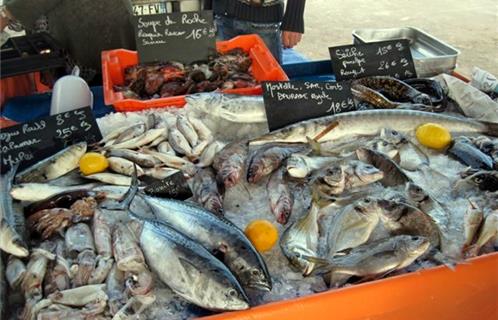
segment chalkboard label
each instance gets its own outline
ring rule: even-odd
[[[78,142],[86,141],[90,144],[101,140],[102,136],[94,117],[90,107],[86,107],[79,109],[62,113],[9,127],[1,130],[0,135],[1,160],[0,165],[2,173],[8,171],[12,165],[21,162],[19,169],[22,169],[67,147]]]
[[[269,128],[272,131],[297,122],[309,119],[345,112],[352,111],[356,109],[350,86],[348,82],[320,82],[298,81],[293,81],[289,82],[263,82],[263,93],[266,112]]]
[[[391,76],[400,79],[416,78],[416,73],[409,45],[409,40],[405,39],[398,40],[393,40],[355,45],[348,45],[329,48],[333,71],[338,81],[354,79],[372,76]]]
[[[216,53],[215,39],[216,35],[216,30],[214,26],[212,11],[202,11],[198,12],[179,12],[168,14],[157,14],[137,16],[132,17],[134,24],[136,41],[140,62],[169,61],[177,61],[185,63],[190,63],[194,61],[205,60],[211,55]]]

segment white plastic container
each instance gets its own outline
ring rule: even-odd
[[[52,91],[50,115],[52,115],[77,109],[89,106],[93,109],[93,94],[85,80],[79,77],[79,69],[76,67],[72,74],[62,77],[56,81]]]

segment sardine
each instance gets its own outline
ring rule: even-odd
[[[273,173],[267,183],[266,188],[269,200],[270,208],[276,219],[278,223],[285,225],[291,215],[294,203],[294,197],[290,190],[287,182],[284,176],[284,169],[279,169]]]
[[[216,155],[219,151],[223,149],[225,145],[222,143],[217,141],[213,141],[203,150],[201,156],[200,154],[199,162],[195,165],[202,168],[206,167],[211,166]]]
[[[143,198],[159,221],[169,224],[174,228],[205,247],[212,252],[223,256],[221,259],[235,275],[244,287],[266,290],[271,290],[271,279],[264,261],[252,244],[241,230],[228,220],[217,216],[203,208],[192,203],[169,199],[162,199],[143,195]]]
[[[208,210],[219,216],[223,216],[223,198],[218,189],[216,178],[214,171],[210,168],[205,168],[198,171],[194,177],[192,183],[192,191],[194,196],[194,200]]]
[[[338,161],[338,158],[332,157],[310,157],[306,155],[297,153],[291,155],[287,160],[286,167],[287,171],[291,177],[298,178],[304,178],[311,174],[314,171]]]
[[[129,127],[117,136],[114,140],[113,145],[122,143],[123,142],[130,140],[144,134],[146,130],[146,126],[144,122],[140,122],[135,124],[134,124]]]
[[[307,276],[313,271],[315,264],[302,258],[302,256],[316,256],[318,253],[318,244],[319,234],[318,217],[319,209],[316,204],[313,203],[307,214],[292,224],[285,230],[280,239],[280,248],[293,267],[302,272],[303,276]]]
[[[216,258],[201,245],[169,226],[154,222],[145,221],[139,237],[141,246],[148,264],[153,272],[170,288],[187,301],[204,308],[215,311],[243,310],[249,308],[248,299],[243,289],[237,280],[223,263]]]
[[[187,108],[191,108],[202,112],[231,122],[240,123],[263,123],[267,121],[263,99],[259,96],[248,96],[232,95],[213,93],[203,94],[190,95],[186,98],[187,104]]]
[[[78,167],[80,158],[83,156],[87,149],[87,142],[82,142],[73,145],[37,163],[21,172],[16,175],[16,183],[40,182],[44,182],[58,178]]]
[[[498,212],[496,210],[487,215],[479,232],[477,239],[474,244],[466,249],[466,257],[473,257],[478,255],[482,247],[492,240],[497,238],[498,234]]]
[[[153,156],[163,163],[167,166],[173,168],[181,170],[190,175],[195,174],[196,170],[195,166],[191,162],[187,160],[173,155],[161,153],[146,149],[143,149],[143,152]]]
[[[224,184],[225,188],[229,188],[235,186],[239,181],[243,174],[248,150],[245,142],[233,143],[228,145],[215,155],[212,166],[217,172],[217,180]]]
[[[121,174],[128,176],[132,176],[134,171],[134,167],[136,166],[137,171],[137,175],[140,176],[144,174],[144,170],[133,162],[129,160],[123,158],[115,157],[110,157],[106,159],[108,160],[110,169],[115,172]]]
[[[436,123],[443,126],[453,133],[457,134],[482,133],[494,136],[498,136],[498,125],[490,123],[485,123],[469,119],[464,119],[446,115],[429,113],[420,111],[404,110],[397,110],[370,110],[342,113],[334,115],[300,122],[272,132],[250,141],[251,145],[282,142],[303,143],[307,142],[308,137],[312,139],[319,135],[326,129],[334,125],[335,127],[320,138],[318,142],[323,142],[330,141],[357,135],[362,136],[372,136],[377,135],[382,128],[390,128],[403,133],[411,132],[421,125],[427,123]]]
[[[182,115],[178,115],[177,117],[176,126],[178,129],[187,140],[189,143],[191,147],[195,147],[197,144],[199,139],[198,135],[196,131],[192,125],[186,117]]]
[[[131,161],[144,168],[150,168],[155,166],[161,163],[157,159],[150,155],[145,154],[133,150],[123,149],[111,149],[107,154],[108,157],[117,157],[126,159]]]
[[[166,130],[165,128],[160,128],[156,129],[151,129],[146,132],[145,133],[134,138],[126,141],[124,141],[118,144],[114,144],[108,147],[108,149],[135,149],[141,147],[150,143],[160,136],[165,134]]]
[[[253,153],[248,160],[247,171],[247,181],[250,183],[256,183],[263,178],[279,168],[283,161],[293,153],[305,153],[311,151],[311,148],[306,144],[269,144],[260,148]]]
[[[376,200],[370,197],[366,197],[353,203],[334,215],[332,219],[329,227],[327,227],[327,257],[332,257],[342,250],[354,248],[366,242],[377,225],[379,221],[380,207]]]
[[[402,185],[410,181],[409,177],[399,168],[399,166],[390,159],[384,155],[370,149],[365,148],[361,148],[356,151],[359,160],[373,165],[383,172],[384,177],[381,181],[382,184],[386,186],[391,186]]]
[[[173,149],[168,141],[163,141],[165,142],[161,142],[157,147],[158,152],[165,154],[177,155],[176,154],[174,149]]]
[[[177,153],[188,156],[188,157],[192,156],[192,148],[189,143],[185,136],[177,129],[175,128],[171,128],[170,127],[169,132],[168,140],[171,146]]]
[[[128,186],[131,184],[131,178],[127,176],[119,174],[113,173],[103,172],[105,173],[100,173],[92,174],[84,176],[87,180],[88,179],[99,181],[103,183],[115,185]]]
[[[149,195],[153,196],[185,200],[192,196],[192,192],[182,172],[175,170],[175,172],[164,178],[145,187],[144,192]],[[198,175],[196,173],[196,178]]]
[[[326,273],[326,279],[330,287],[336,287],[342,285],[352,276],[371,278],[377,276],[382,276],[388,273],[405,268],[411,264],[428,250],[430,243],[426,238],[418,236],[401,235],[393,237],[381,239],[353,248],[347,255],[335,257],[328,260],[313,258],[309,258],[309,260],[318,264],[317,269],[317,273]]]
[[[29,253],[27,245],[24,238],[25,230],[24,214],[14,209],[12,194],[7,191],[12,189],[12,184],[17,166],[17,165],[8,170],[10,171],[1,177],[0,186],[1,186],[0,199],[0,249],[15,256],[26,257]]]
[[[188,119],[196,131],[200,140],[203,141],[212,141],[213,139],[213,135],[210,129],[199,119],[191,115],[188,115]]]
[[[45,200],[56,195],[68,192],[84,190],[88,191],[97,186],[97,183],[90,183],[85,185],[62,187],[58,186],[54,186],[50,184],[36,183],[26,183],[13,186],[10,192],[12,198],[22,201],[28,201],[32,202]]]

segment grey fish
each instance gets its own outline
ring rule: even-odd
[[[219,191],[214,171],[210,168],[205,168],[198,171],[194,177],[192,183],[192,191],[194,196],[194,200],[208,210],[219,216],[223,216],[223,198]]]
[[[50,184],[42,183],[23,183],[25,184],[14,185],[10,190],[10,194],[14,199],[22,201],[28,201],[32,202],[37,201],[41,201],[49,198],[58,194],[73,191],[80,191],[78,190],[86,191],[90,190],[100,185],[96,183],[89,183],[84,185],[70,186],[65,187],[59,186],[55,186]]]
[[[161,142],[157,147],[158,152],[160,153],[167,154],[176,155],[175,150],[173,149],[168,141],[163,141],[165,142]]]
[[[460,118],[439,114],[408,110],[370,110],[342,113],[334,115],[300,122],[272,132],[250,141],[250,145],[262,144],[270,142],[275,143],[281,142],[294,143],[300,142],[302,143],[307,142],[307,138],[314,139],[326,129],[335,125],[335,127],[318,140],[324,142],[346,137],[353,135],[370,136],[377,135],[382,128],[391,128],[399,132],[405,133],[414,130],[419,126],[426,123],[437,123],[447,128],[450,132],[459,134],[474,133],[484,133],[493,136],[498,136],[498,128],[496,124],[479,122],[474,120]]]
[[[152,168],[161,162],[152,156],[153,155],[148,155],[143,153],[132,150],[124,149],[111,149],[107,154],[108,157],[117,157],[126,159],[131,161],[142,167]]]
[[[227,267],[198,243],[169,226],[157,223],[145,221],[139,237],[141,247],[148,264],[155,274],[176,293],[188,301],[204,308],[215,311],[243,310],[249,308],[248,299],[243,289]]]
[[[356,152],[358,159],[366,163],[372,164],[384,173],[384,177],[381,182],[384,186],[394,186],[406,183],[410,181],[409,177],[399,168],[399,166],[390,159],[384,155],[370,149],[364,148],[359,148]]]
[[[232,95],[213,93],[207,93],[205,94],[189,95],[186,99],[188,107],[231,122],[240,123],[262,123],[267,121],[263,99],[259,96],[250,96]]]
[[[314,203],[312,203],[311,207],[306,215],[305,215],[290,225],[284,232],[280,238],[279,244],[282,252],[290,262],[291,266],[302,272],[303,276],[308,276],[313,270],[316,264],[302,258],[302,256],[316,256],[318,252],[319,229],[318,222],[319,207]]]
[[[217,179],[224,184],[225,188],[230,188],[237,184],[242,176],[248,151],[247,149],[246,142],[240,142],[238,143],[233,143],[226,146],[215,156],[212,166],[217,172]]]
[[[206,167],[211,166],[213,162],[215,157],[219,151],[223,149],[225,145],[222,143],[217,141],[213,141],[203,150],[200,156],[199,161],[196,165],[199,167]]]
[[[131,139],[135,138],[140,135],[144,134],[146,131],[146,126],[144,122],[140,122],[132,125],[125,130],[115,138],[113,144],[118,144]]]
[[[121,174],[128,176],[130,176],[133,174],[134,168],[136,165],[137,171],[137,175],[140,176],[144,174],[144,170],[138,165],[131,161],[123,158],[115,157],[111,157],[107,158],[109,165],[110,169],[115,172]]]
[[[476,240],[470,247],[466,248],[465,252],[467,257],[474,257],[478,255],[482,247],[492,240],[497,238],[498,234],[498,211],[496,210],[487,215],[480,230]]]
[[[152,129],[148,130],[143,134],[131,139],[124,141],[120,143],[111,145],[112,146],[105,147],[105,149],[134,149],[139,148],[152,142],[159,137],[166,133],[166,128],[158,128],[156,129]]]
[[[17,166],[17,165],[8,170],[10,171],[1,177],[0,208],[0,249],[13,255],[21,257],[26,257],[29,253],[24,237],[25,230],[24,229],[24,214],[14,209],[13,202],[11,194],[7,191],[12,189],[12,184]]]
[[[454,139],[449,149],[447,150],[447,154],[461,163],[474,169],[492,170],[494,166],[494,162],[491,157],[480,150],[475,146],[472,143],[469,138],[463,137],[458,137]]]
[[[177,129],[175,128],[171,128],[170,127],[169,132],[168,140],[171,146],[177,153],[188,156],[192,156],[192,148],[189,143],[185,136]]]
[[[289,188],[288,183],[285,178],[283,169],[279,169],[273,173],[267,183],[266,188],[270,204],[270,208],[272,212],[276,218],[277,222],[281,224],[286,224],[292,212],[293,207],[294,203],[294,197]]]
[[[177,118],[176,125],[178,129],[188,141],[191,147],[195,147],[197,144],[199,139],[198,135],[196,131],[192,125],[186,117],[182,115],[178,115]]]
[[[250,183],[256,183],[262,179],[263,177],[268,175],[280,167],[283,161],[293,153],[306,153],[312,150],[308,144],[269,144],[260,148],[253,153],[248,160],[247,171],[247,181]]]
[[[323,167],[331,164],[338,161],[338,158],[332,157],[310,157],[306,155],[297,153],[291,155],[287,160],[286,164],[286,168],[289,175],[295,178],[304,178],[311,174],[314,171]]]
[[[79,166],[79,161],[87,149],[87,142],[81,142],[64,149],[24,170],[16,175],[16,183],[39,182],[44,182],[58,178],[75,169]]]
[[[255,288],[265,290],[271,290],[271,279],[264,261],[244,233],[228,220],[217,216],[203,208],[195,204],[171,199],[163,199],[146,196],[141,196],[145,201],[153,212],[156,218],[161,222],[169,224],[175,229],[201,244],[212,252],[215,252],[223,256],[222,260],[235,275],[244,287]]]
[[[398,236],[381,239],[353,248],[347,255],[335,257],[328,260],[308,257],[309,260],[318,264],[317,273],[327,273],[327,281],[331,287],[336,287],[345,283],[351,276],[366,277],[372,277],[384,275],[391,272],[405,268],[411,264],[428,250],[430,243],[426,238],[418,236],[400,235]]]

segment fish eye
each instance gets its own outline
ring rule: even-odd
[[[398,132],[393,130],[391,133],[393,134],[391,135],[397,136],[398,134]]]
[[[479,177],[475,177],[474,180],[476,183],[480,183],[484,180],[483,179]]]
[[[252,275],[257,276],[260,274],[259,270],[255,269],[251,271]]]
[[[370,165],[365,165],[365,168],[368,169],[374,169],[374,166]]]
[[[382,144],[383,146],[387,146],[389,144],[385,141],[383,141]]]
[[[372,201],[368,198],[366,198],[365,197],[364,202],[368,204],[369,203]]]
[[[231,288],[228,292],[229,295],[233,297],[235,297],[237,294],[236,290],[232,289]]]

